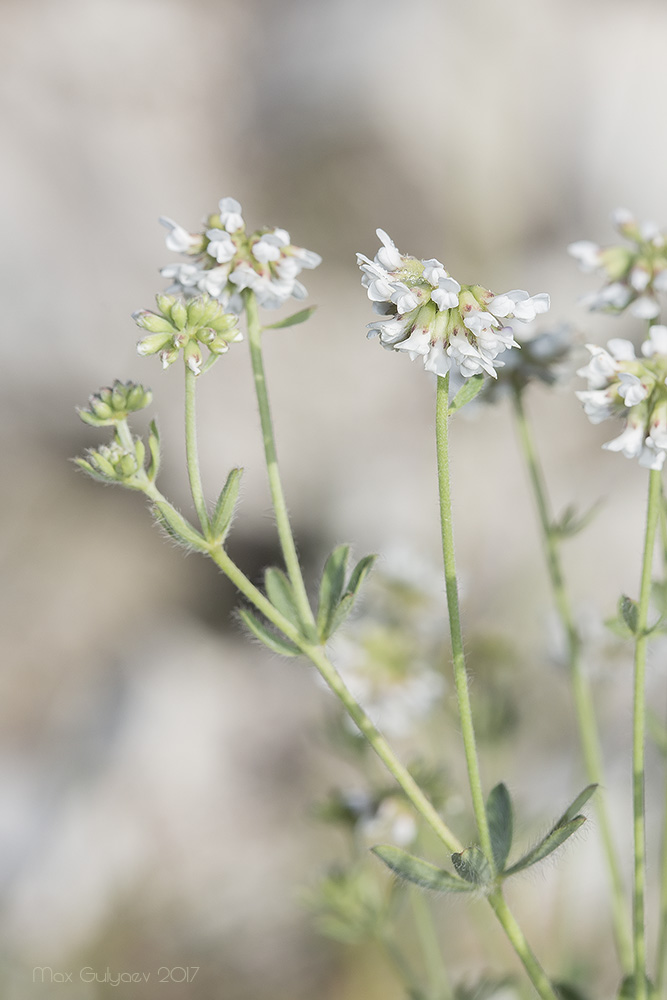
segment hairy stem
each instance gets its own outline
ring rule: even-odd
[[[566,638],[568,663],[582,754],[588,781],[603,786],[603,767],[601,746],[590,685],[584,671],[581,656],[581,641],[576,626],[562,570],[559,541],[554,528],[542,471],[525,411],[521,390],[516,390],[513,395],[514,407],[520,442],[536,502],[549,577],[557,612]],[[632,936],[627,914],[622,874],[614,841],[605,794],[600,786],[595,798],[595,808],[612,890],[612,919],[617,950],[624,973],[628,974],[632,969]]]
[[[465,662],[454,551],[449,466],[448,439],[448,394],[449,376],[437,376],[436,411],[436,436],[442,546],[455,683],[461,728],[474,813],[482,848],[490,865],[494,868],[493,853],[478,760]]]
[[[187,466],[191,492],[197,514],[204,534],[208,535],[210,527],[209,519],[203,492],[198,456],[196,429],[196,412],[195,403],[196,381],[197,375],[185,364],[185,426]]]
[[[633,720],[633,791],[634,869],[633,914],[634,965],[636,1000],[647,1000],[646,979],[645,912],[645,888],[646,882],[645,859],[645,741],[646,714],[645,691],[646,650],[648,638],[646,634],[651,587],[651,579],[654,549],[662,494],[661,472],[653,469],[650,473],[645,537],[637,618],[634,671]]]
[[[244,296],[251,361],[262,432],[267,471],[278,533],[288,575],[292,585],[298,610],[303,621],[314,625],[314,619],[308,598],[290,524],[278,466],[273,425],[266,384],[261,341],[262,334],[257,303],[254,293],[246,289]]]

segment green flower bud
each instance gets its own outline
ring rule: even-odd
[[[131,315],[137,325],[153,334],[174,333],[174,324],[166,317],[147,310],[139,310]]]
[[[156,301],[158,308],[163,315],[170,316],[173,305],[178,301],[175,295],[158,294],[156,297]]]
[[[139,341],[137,345],[137,351],[142,356],[147,356],[157,353],[165,348],[173,339],[173,333],[166,334],[161,333],[157,334],[153,334]]]
[[[172,305],[170,313],[173,323],[179,331],[184,330],[188,319],[188,313],[185,304],[181,301],[178,300]]]

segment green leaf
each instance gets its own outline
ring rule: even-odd
[[[265,572],[265,588],[267,596],[275,608],[296,627],[300,629],[301,625],[295,601],[293,588],[285,573],[281,570],[276,568],[268,568]]]
[[[217,501],[211,522],[211,534],[216,541],[222,544],[227,536],[233,517],[238,497],[241,479],[243,472],[243,468],[234,468],[230,472]]]
[[[150,456],[151,456],[147,470],[147,475],[150,482],[154,482],[158,475],[160,464],[160,437],[156,422],[152,420],[149,426],[149,436],[148,440]]]
[[[598,785],[594,783],[587,786],[573,801],[564,813],[554,825],[553,830],[565,824],[578,817],[580,810],[589,800],[597,789]]]
[[[349,545],[341,545],[334,549],[325,563],[319,590],[319,603],[317,617],[317,628],[322,639],[326,639],[331,633],[331,626],[335,613],[344,591],[349,549]]]
[[[282,329],[306,322],[316,310],[317,306],[312,306],[303,309],[292,315],[287,318],[266,326],[262,329]]]
[[[356,595],[361,587],[366,577],[372,569],[377,558],[377,555],[373,554],[364,557],[358,562],[349,579],[345,593]]]
[[[513,833],[513,816],[511,799],[507,787],[501,782],[491,790],[487,802],[487,814],[494,860],[498,872],[502,872],[506,863],[512,843]]]
[[[272,631],[249,610],[241,607],[238,611],[239,616],[250,631],[266,646],[272,651],[281,655],[292,657],[301,655],[301,651],[291,642],[277,633]]]
[[[559,519],[554,522],[551,527],[552,533],[560,539],[570,538],[585,528],[597,513],[602,505],[602,501],[596,501],[590,508],[581,514],[577,514],[577,511],[574,505],[568,505]]]
[[[578,988],[567,983],[559,982],[553,984],[554,991],[559,999],[560,1000],[588,1000]]]
[[[452,862],[459,876],[466,881],[478,887],[486,885],[491,881],[492,873],[488,860],[479,846],[472,846],[459,853],[452,854]]]
[[[165,501],[157,501],[154,505],[154,513],[157,521],[166,530],[170,537],[183,546],[205,552],[209,550],[209,544],[206,540],[172,505]]]
[[[392,845],[378,845],[370,849],[398,876],[423,888],[436,891],[449,892],[469,892],[474,890],[473,885],[458,878],[454,875],[408,853]]]
[[[554,829],[534,848],[525,855],[516,863],[504,872],[506,876],[512,875],[535,864],[549,855],[564,843],[570,836],[576,832],[585,821],[585,816],[579,816],[567,823]]]
[[[463,385],[456,394],[449,406],[448,415],[450,416],[456,412],[463,406],[474,399],[483,387],[486,376],[479,373],[466,379]]]
[[[626,595],[624,595],[619,599],[618,609],[619,615],[622,619],[630,632],[635,636],[637,632],[638,618],[638,604]]]
[[[74,463],[94,479],[102,483],[107,484],[113,481],[98,471],[87,461],[81,458],[73,458]]]
[[[356,597],[355,594],[348,593],[343,597],[335,611],[327,632],[325,638],[327,638],[334,634],[347,618],[353,609]]]

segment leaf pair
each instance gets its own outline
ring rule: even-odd
[[[358,593],[366,577],[370,571],[376,559],[375,555],[366,556],[359,561],[348,578],[347,571],[349,556],[349,545],[341,545],[334,549],[325,564],[319,590],[319,600],[316,624],[319,641],[323,643],[332,636],[352,611]]]
[[[286,574],[278,568],[270,567],[265,572],[265,594],[276,610],[293,625],[298,632],[308,641],[317,641],[317,637],[308,622],[304,622],[298,610],[293,588]],[[268,625],[247,608],[239,609],[240,617],[253,634],[265,645],[274,652],[291,657],[302,655],[298,646]]]
[[[371,849],[398,876],[427,889],[444,892],[491,891],[499,881],[526,869],[542,860],[557,849],[585,822],[585,817],[578,812],[592,795],[597,786],[590,785],[575,799],[542,840],[508,869],[506,865],[513,839],[513,811],[509,793],[505,785],[501,783],[492,789],[487,802],[487,812],[495,870],[495,876],[490,863],[479,846],[473,846],[451,856],[456,875],[439,868],[394,846],[380,845]]]

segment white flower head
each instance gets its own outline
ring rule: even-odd
[[[498,296],[479,285],[463,286],[450,275],[438,258],[420,259],[401,254],[385,231],[378,228],[377,234],[382,244],[373,261],[363,254],[357,254],[363,284],[379,318],[369,325],[369,336],[378,336],[384,347],[407,352],[411,358],[422,357],[425,369],[439,375],[446,375],[453,367],[466,378],[483,373],[496,377],[496,369],[504,365],[501,354],[519,346],[513,336],[511,321],[530,321],[549,309],[549,296],[543,293],[533,296],[519,288]]]
[[[236,199],[228,197],[219,200],[219,212],[208,216],[203,233],[191,234],[168,218],[160,220],[170,230],[167,240],[168,248],[195,258],[194,263],[170,265],[162,269],[162,274],[173,280],[168,290],[190,296],[204,293],[216,299],[226,310],[239,314],[243,308],[242,290],[251,289],[262,308],[273,309],[284,305],[291,297],[301,299],[307,295],[306,287],[297,279],[303,269],[315,269],[321,262],[321,257],[312,251],[290,244],[290,234],[284,229],[267,227],[252,233],[247,233],[241,205]]]
[[[588,390],[576,392],[591,422],[598,423],[612,416],[619,416],[626,420],[621,434],[603,446],[606,450],[620,452],[628,458],[637,458],[641,465],[654,469],[661,468],[667,449],[667,327],[654,326],[641,349],[642,358],[636,358],[633,346],[628,340],[615,339],[608,342],[607,350],[587,344],[592,356],[589,364],[577,373],[588,380]]]
[[[606,283],[599,292],[589,294],[582,299],[582,303],[592,310],[619,313],[628,308],[632,315],[645,319],[656,319],[660,314],[660,305],[657,294],[667,291],[667,239],[654,222],[638,223],[630,212],[625,209],[618,209],[612,215],[612,222],[619,233],[629,243],[602,247],[585,239],[571,244],[567,250],[577,261],[581,270],[587,273],[598,272],[604,275]]]

